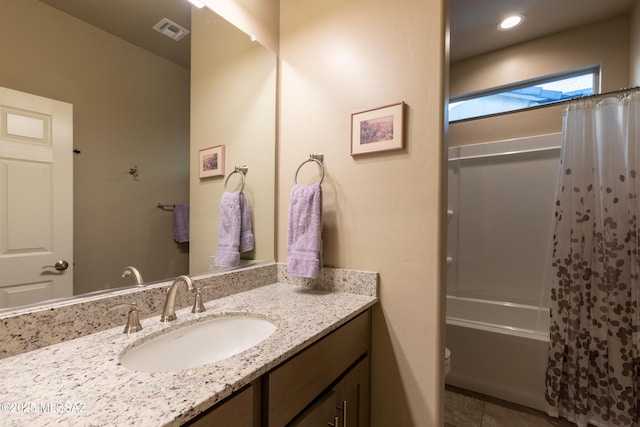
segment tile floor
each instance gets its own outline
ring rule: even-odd
[[[447,385],[445,392],[445,427],[575,427],[575,424],[562,419],[556,419],[548,416],[543,412],[466,390]]]

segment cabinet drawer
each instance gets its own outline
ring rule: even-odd
[[[330,385],[362,355],[369,351],[370,333],[369,310],[362,314],[286,362],[267,375],[268,391],[268,426],[284,426],[289,422]]]
[[[260,398],[259,394],[260,388],[260,383],[258,382],[244,388],[192,420],[186,423],[183,427],[207,427],[211,426],[222,427],[253,427],[259,422],[260,416],[259,410]]]

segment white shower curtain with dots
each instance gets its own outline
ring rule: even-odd
[[[554,211],[555,219],[552,262],[553,278],[551,297],[550,345],[546,382],[547,413],[567,418],[581,426],[592,424],[602,426],[636,426],[640,424],[640,381],[638,293],[639,283],[638,188],[640,181],[640,92],[634,92],[593,100],[576,101],[566,108],[563,119],[563,144]]]

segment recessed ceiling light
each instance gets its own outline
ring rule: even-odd
[[[500,21],[498,25],[498,29],[503,30],[508,30],[513,28],[519,25],[523,22],[524,18],[524,16],[520,14],[515,14],[510,16],[509,16]]]

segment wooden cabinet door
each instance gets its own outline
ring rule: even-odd
[[[352,368],[334,388],[336,396],[336,412],[340,420],[339,427],[366,427],[370,425],[369,414],[369,401],[370,385],[369,358],[366,357]]]
[[[370,326],[369,313],[365,312],[295,356],[275,369],[267,375],[268,393],[268,404],[265,410],[268,416],[267,427],[281,427],[288,424],[310,404],[341,377],[345,371],[364,355],[368,353]]]
[[[310,407],[302,413],[287,426],[291,427],[314,427],[335,425],[336,417],[336,395],[335,391],[331,390],[322,396]]]
[[[369,416],[369,358],[365,357],[351,369],[329,390],[323,394],[309,407],[297,416],[288,426],[293,427],[316,427],[320,426],[343,427],[368,427],[370,423]]]

